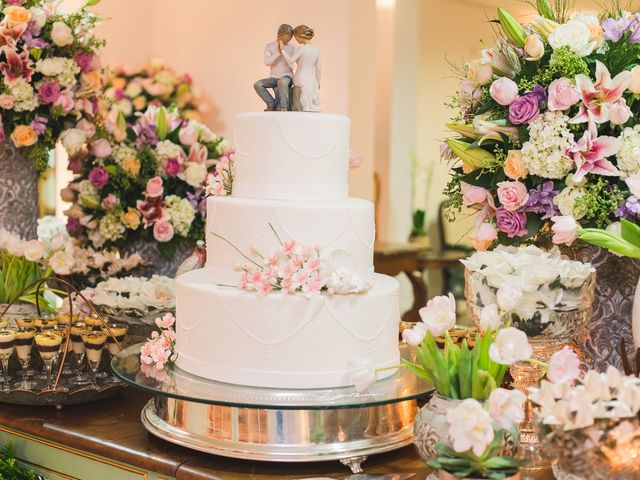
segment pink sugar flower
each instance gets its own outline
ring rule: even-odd
[[[281,252],[286,255],[287,255],[291,254],[294,250],[296,246],[296,244],[295,240],[290,240],[292,241],[285,241],[282,246]]]
[[[175,323],[175,317],[170,313],[166,313],[163,317],[159,317],[155,319],[155,322],[158,327],[162,329],[168,329],[172,327]]]
[[[271,292],[272,288],[272,286],[271,282],[267,279],[263,280],[256,285],[256,290],[259,295],[264,296]]]

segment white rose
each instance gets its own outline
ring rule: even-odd
[[[132,81],[127,86],[125,90],[125,94],[130,98],[134,98],[141,94],[142,92],[142,87],[138,82]]]
[[[61,134],[60,139],[64,147],[69,155],[73,156],[79,152],[80,152],[86,143],[87,139],[85,133],[81,130],[76,128],[72,128],[66,130]]]
[[[523,297],[523,293],[521,289],[509,283],[504,282],[497,290],[496,296],[499,308],[503,311],[510,312],[514,311]]]
[[[560,25],[552,32],[548,39],[549,43],[554,50],[564,46],[567,46],[578,55],[582,57],[590,55],[598,43],[590,41],[590,30],[588,25],[583,21],[576,19]]]
[[[553,201],[557,206],[563,216],[571,216],[578,220],[584,216],[584,209],[576,208],[576,200],[584,195],[583,189],[574,187],[567,187],[560,192],[553,200]]]
[[[53,41],[57,46],[62,47],[72,44],[74,40],[73,34],[69,26],[62,22],[58,21],[53,23],[51,33],[51,37]]]
[[[41,28],[46,24],[47,18],[47,12],[43,8],[39,7],[33,7],[29,9],[31,15],[31,19]]]
[[[481,312],[479,320],[481,328],[485,331],[490,330],[495,331],[500,328],[501,324],[501,319],[498,311],[498,307],[495,303],[484,307]]]
[[[52,77],[59,75],[63,72],[63,63],[61,58],[57,57],[53,57],[40,60],[36,63],[36,70],[46,76]]]
[[[27,260],[34,262],[38,262],[43,258],[45,251],[45,247],[43,243],[35,239],[27,241],[24,245],[24,255]]]
[[[491,417],[478,401],[473,399],[466,399],[454,408],[448,410],[446,416],[449,428],[448,432],[452,442],[452,445],[455,451],[461,453],[471,450],[477,456],[484,454],[487,448],[493,441],[495,435]]]
[[[202,186],[207,175],[207,167],[203,164],[194,163],[190,163],[186,170],[184,172],[184,180],[191,186],[195,188],[202,187]]]
[[[370,359],[366,357],[355,357],[357,358],[350,359],[348,363],[348,372],[349,380],[354,386],[357,392],[364,392],[376,382],[376,374]]]
[[[523,405],[527,397],[518,390],[509,390],[501,388],[496,388],[490,395],[488,400],[489,414],[494,422],[502,429],[511,429],[516,424],[524,419],[524,412]]]
[[[489,356],[495,362],[504,365],[510,365],[518,361],[523,361],[529,359],[532,354],[532,348],[529,343],[527,336],[524,332],[513,327],[509,327],[499,331],[489,349]]]

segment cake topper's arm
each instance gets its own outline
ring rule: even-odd
[[[298,47],[294,53],[294,54],[290,56],[286,51],[285,49],[282,49],[282,55],[292,69],[295,67],[295,62],[298,60],[302,53],[300,47]]]
[[[315,71],[318,88],[319,89],[320,89],[321,81],[321,63],[320,56],[318,56],[315,66]]]
[[[272,52],[269,43],[266,47],[265,45],[264,54],[264,60],[265,66],[269,67],[279,58],[281,54],[278,50],[277,48],[275,52]]]

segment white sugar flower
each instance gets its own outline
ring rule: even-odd
[[[568,124],[569,117],[558,111],[554,112],[549,111],[542,114],[529,124],[529,140],[523,144],[521,151],[524,164],[530,174],[552,179],[560,179],[566,177],[575,167],[575,163],[564,153],[575,143],[574,136],[569,129]]]
[[[512,283],[504,282],[498,289],[496,295],[498,305],[501,310],[508,312],[515,311],[523,297],[523,291]]]
[[[460,453],[472,450],[476,456],[482,455],[493,441],[495,435],[491,417],[478,401],[473,399],[465,399],[457,406],[448,410],[446,417],[449,424],[449,428],[448,433],[455,451]]]
[[[516,362],[529,359],[532,355],[532,348],[528,341],[526,333],[513,327],[508,327],[499,331],[489,349],[489,356],[495,362],[504,365],[510,365]]]
[[[360,393],[364,392],[376,382],[376,374],[372,362],[368,357],[359,356],[349,360],[348,365],[348,371],[349,381],[353,384],[356,391]]]
[[[509,429],[524,419],[524,412],[523,405],[527,397],[518,390],[509,390],[501,388],[496,388],[490,395],[488,402],[489,413],[493,421],[502,429]]]
[[[337,294],[348,294],[361,293],[370,289],[374,283],[373,269],[367,262],[357,259],[350,251],[344,250],[335,250],[327,259],[322,261],[322,268],[323,274],[326,278],[326,287],[333,290]]]

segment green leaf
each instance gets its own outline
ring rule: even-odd
[[[460,397],[462,399],[466,399],[472,397],[472,385],[471,381],[472,365],[471,366],[472,356],[468,348],[466,339],[464,339],[462,343],[462,347],[460,351],[459,373]]]
[[[424,380],[430,381],[433,383],[432,379],[421,365],[415,364],[406,360],[402,360],[402,364],[418,377]]]
[[[621,221],[621,235],[623,239],[635,246],[640,247],[640,226],[637,225],[623,218]]]
[[[540,15],[550,20],[555,21],[555,14],[552,7],[547,0],[537,0],[536,5],[537,10]]]
[[[579,230],[580,238],[586,242],[601,247],[628,257],[640,259],[640,248],[622,237],[601,229],[588,228]]]

